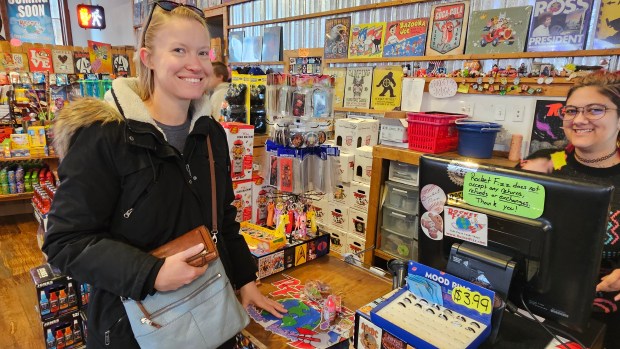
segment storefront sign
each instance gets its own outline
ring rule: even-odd
[[[81,4],[77,6],[77,15],[79,26],[86,29],[105,29],[106,27],[105,14],[103,6],[87,5]]]
[[[8,0],[7,4],[9,19],[9,23],[11,38],[20,40],[24,42],[48,44],[55,44],[55,39],[52,23],[50,5],[49,0]]]

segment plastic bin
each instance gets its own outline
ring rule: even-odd
[[[408,112],[407,114],[409,143],[408,144],[409,149],[416,150],[428,153],[438,153],[455,150],[457,149],[458,141],[458,133],[456,127],[455,121],[462,118],[466,118],[468,115],[451,113],[433,112]]]
[[[497,134],[501,130],[502,126],[498,123],[468,120],[457,120],[456,126],[460,134],[458,141],[458,153],[463,156],[467,156],[477,158],[491,158]]]
[[[417,260],[418,256],[418,244],[417,240],[405,237],[384,227],[381,227],[381,244],[379,249],[400,258],[410,260]]]
[[[417,187],[415,187],[391,181],[387,181],[385,182],[387,193],[385,204],[392,208],[416,215],[418,211],[418,203],[419,191]]]
[[[395,232],[400,235],[409,238],[413,238],[417,237],[417,212],[413,214],[393,209],[388,206],[384,205],[382,209],[383,213],[383,219],[382,224],[385,228]]]

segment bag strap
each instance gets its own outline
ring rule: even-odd
[[[206,140],[208,150],[210,171],[211,183],[211,189],[212,211],[212,228],[211,232],[214,243],[217,243],[217,236],[218,232],[217,223],[217,204],[216,177],[214,159],[211,140],[208,134]]]

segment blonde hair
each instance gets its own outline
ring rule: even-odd
[[[154,80],[153,71],[144,64],[140,58],[140,48],[144,47],[152,51],[156,47],[155,38],[159,30],[173,19],[186,19],[198,21],[205,29],[208,33],[206,21],[192,10],[184,6],[179,6],[170,11],[165,11],[155,4],[149,24],[142,31],[146,30],[146,33],[141,33],[141,37],[138,49],[135,54],[134,59],[136,67],[138,79],[138,94],[143,101],[151,98],[154,90]]]

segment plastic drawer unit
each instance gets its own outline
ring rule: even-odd
[[[380,250],[386,252],[399,258],[417,260],[418,253],[417,248],[417,241],[413,239],[401,235],[389,229],[382,227],[381,230],[381,241]]]
[[[391,160],[390,163],[388,179],[391,181],[395,181],[414,186],[418,186],[418,166],[411,164],[406,163],[395,160]]]
[[[419,192],[417,187],[391,181],[385,181],[385,185],[387,190],[387,195],[385,205],[387,205],[394,209],[405,212],[409,214],[417,215],[418,211],[418,202]]]
[[[383,205],[383,216],[382,226],[403,236],[409,238],[417,238],[417,214],[409,213],[391,208],[389,205]]]

